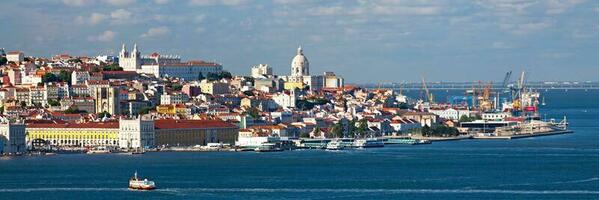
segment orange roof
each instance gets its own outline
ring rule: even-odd
[[[80,123],[76,123],[72,124],[68,123],[62,123],[58,124],[52,123],[28,123],[26,127],[29,128],[63,128],[84,129],[98,128],[109,129],[118,129],[119,127],[119,123],[115,121],[112,121],[108,122],[100,122]]]
[[[196,129],[219,128],[238,128],[233,124],[218,120],[186,120],[164,119],[159,119],[155,121],[155,128],[158,129]]]

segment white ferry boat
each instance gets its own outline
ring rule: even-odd
[[[362,139],[356,139],[353,144],[355,148],[363,148],[380,147],[384,147],[384,142],[375,138],[364,138]]]
[[[330,141],[326,146],[326,149],[329,150],[341,150],[345,148],[345,146],[342,141],[336,140],[332,140],[334,141]]]
[[[156,188],[154,182],[149,180],[146,178],[143,179],[143,180],[137,177],[137,172],[135,172],[134,175],[134,177],[131,177],[129,181],[129,189],[138,190],[152,190]]]
[[[90,149],[85,153],[89,154],[105,154],[113,152],[108,148],[106,147],[101,146],[103,147],[97,147]]]

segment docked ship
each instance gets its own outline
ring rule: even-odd
[[[90,149],[85,153],[89,154],[107,154],[112,152],[108,147],[100,146],[102,147],[97,147]]]
[[[374,138],[365,138],[361,139],[356,139],[353,144],[355,148],[365,148],[380,147],[384,147],[384,142],[381,140]]]
[[[129,189],[138,190],[152,190],[156,188],[154,181],[151,181],[146,178],[142,179],[137,177],[137,172],[135,172],[134,175],[134,177],[131,177],[129,181]]]
[[[414,145],[427,144],[431,144],[431,141],[429,140],[418,139],[406,138],[388,138],[383,140],[383,142],[386,144],[403,144]]]
[[[330,142],[326,145],[326,149],[329,150],[341,150],[345,148],[345,146],[341,143],[343,142],[336,140],[334,140]]]

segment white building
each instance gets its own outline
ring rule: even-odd
[[[185,103],[189,101],[189,96],[183,93],[172,93],[174,94],[169,94],[161,95],[160,98],[160,104],[163,105],[177,104],[181,104]]]
[[[324,75],[324,83],[323,87],[328,88],[334,88],[343,87],[344,85],[344,79],[341,77],[336,76],[334,72],[325,72]]]
[[[388,124],[397,132],[402,132],[404,133],[408,131],[422,127],[421,123],[415,120],[409,119],[397,119],[390,122],[392,123]]]
[[[275,137],[268,135],[254,134],[254,132],[249,130],[248,131],[244,131],[240,130],[239,132],[239,136],[235,144],[236,146],[244,148],[254,148],[259,147],[266,143],[273,143],[278,142],[280,141],[280,137]]]
[[[17,63],[23,62],[24,60],[24,53],[19,51],[11,51],[13,52],[8,52],[6,55],[7,61],[11,61]]]
[[[147,74],[162,78],[163,77],[174,77],[181,78],[185,80],[198,80],[200,72],[205,78],[208,73],[218,73],[222,72],[222,65],[213,62],[195,61],[181,62],[180,56],[174,55],[161,55],[157,53],[153,53],[148,56],[142,56],[135,43],[132,53],[128,52],[124,44],[119,54],[119,66],[123,68],[124,71],[135,71],[141,74]]]
[[[273,71],[271,67],[266,64],[260,64],[256,66],[253,66],[251,69],[251,76],[254,78],[266,78],[272,76],[273,76]]]
[[[277,105],[283,108],[295,108],[298,97],[294,90],[292,90],[288,93],[284,92],[273,95],[272,98]]]
[[[501,112],[497,113],[483,113],[481,116],[482,119],[488,121],[500,121],[506,118],[511,117],[511,114],[507,112]]]
[[[72,72],[71,79],[72,79],[71,82],[72,85],[78,85],[85,84],[87,80],[90,80],[90,73],[87,71],[79,71],[75,70]]]
[[[202,93],[210,94],[214,95],[223,94],[228,94],[230,91],[230,86],[228,83],[218,82],[210,82],[206,80],[203,80],[199,85],[201,89]]]
[[[119,121],[119,131],[118,135],[119,147],[124,149],[137,148],[143,148],[150,147],[154,146],[155,142],[154,138],[155,138],[154,120],[150,119],[149,120],[141,119],[141,117],[138,117],[134,119],[127,119],[121,118]]]
[[[429,113],[430,112],[437,115],[441,118],[453,120],[458,120],[463,116],[471,117],[471,112],[470,110],[462,109],[447,108],[445,109],[429,109]]]
[[[12,123],[7,121],[3,118],[3,122],[0,122],[0,154],[9,154],[22,153],[26,152],[26,148],[25,125],[18,123]]]

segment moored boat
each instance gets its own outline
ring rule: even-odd
[[[380,147],[384,147],[384,145],[383,141],[375,138],[364,138],[360,139],[356,139],[353,144],[355,148],[365,148]]]
[[[131,177],[129,181],[129,189],[138,190],[152,190],[156,188],[154,181],[151,181],[146,178],[142,179],[137,177],[137,172],[135,172],[134,175],[134,177]]]

